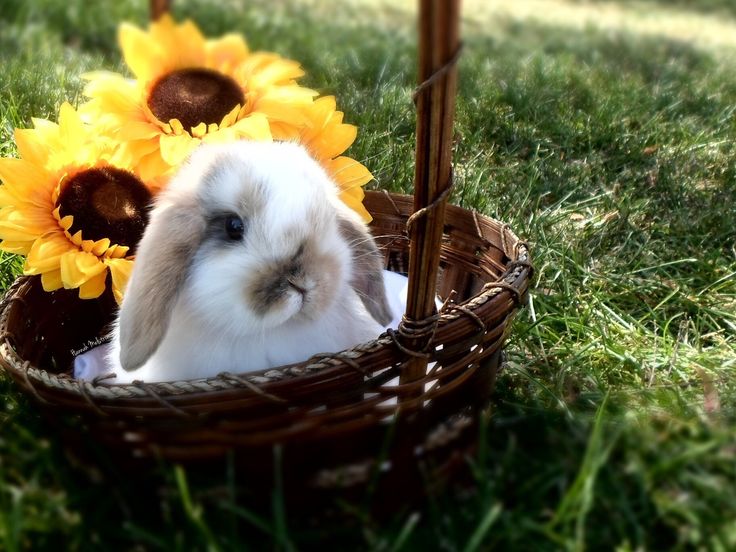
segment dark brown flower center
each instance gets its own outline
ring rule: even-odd
[[[63,183],[57,202],[62,217],[70,215],[74,217],[73,224],[69,231],[72,235],[81,230],[83,239],[96,240],[107,238],[114,244],[123,245],[130,247],[129,255],[133,254],[148,222],[148,209],[151,199],[151,194],[144,184],[134,175],[124,170],[110,167],[88,169],[78,173]]]
[[[245,99],[242,89],[234,80],[227,76],[212,70],[200,68],[192,68],[172,72],[159,79],[152,88],[148,101],[148,105],[154,115],[163,123],[177,118],[187,131],[203,122],[208,125],[214,123],[219,124],[226,115],[237,105],[244,105]]]

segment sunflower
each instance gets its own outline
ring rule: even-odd
[[[304,122],[304,108],[310,106],[317,93],[297,85],[295,80],[304,74],[298,63],[271,53],[250,52],[241,35],[230,34],[214,40],[207,40],[191,20],[177,25],[169,15],[163,15],[145,31],[130,24],[120,25],[118,37],[125,61],[136,78],[130,81],[117,73],[89,73],[85,94],[92,99],[80,109],[89,118],[124,143],[121,150],[129,162],[137,158],[141,177],[145,180],[176,168],[200,142],[230,141],[242,138],[265,140],[293,135]]]
[[[28,275],[40,275],[44,290],[78,289],[80,298],[98,298],[105,290],[108,271],[116,300],[120,301],[133,264],[131,258],[147,222],[147,206],[151,198],[151,188],[156,189],[162,182],[151,181],[148,187],[136,172],[136,167],[121,162],[112,141],[100,136],[83,122],[72,106],[65,103],[60,110],[58,124],[43,120],[35,120],[33,129],[15,129],[15,141],[21,158],[0,158],[0,249],[26,256],[23,272]]]
[[[306,124],[299,129],[298,135],[292,138],[305,146],[310,153],[322,166],[328,174],[338,185],[342,201],[359,214],[367,223],[373,219],[363,205],[364,192],[362,187],[374,178],[371,172],[363,165],[354,159],[341,155],[354,141],[357,135],[357,126],[343,123],[343,113],[336,110],[336,102],[334,96],[325,96],[316,100],[305,111],[307,118]]]

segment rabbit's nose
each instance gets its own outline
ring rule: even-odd
[[[295,278],[286,278],[289,285],[303,296],[305,296],[308,291],[306,287],[306,283],[300,281]]]

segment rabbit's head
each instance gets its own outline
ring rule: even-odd
[[[221,145],[202,145],[157,199],[137,252],[135,264],[117,322],[121,348],[120,363],[125,370],[136,370],[153,354],[166,333],[175,301],[186,301],[188,312],[207,327],[207,333],[234,340],[239,336],[264,334],[282,324],[313,324],[352,287],[361,298],[363,305],[381,325],[391,320],[381,273],[383,261],[367,228],[357,215],[340,201],[336,186],[302,147],[291,143],[242,142]]]

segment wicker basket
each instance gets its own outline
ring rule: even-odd
[[[409,306],[400,330],[340,353],[314,357],[301,363],[248,374],[222,374],[212,379],[149,384],[117,385],[73,380],[69,369],[74,353],[103,336],[114,313],[114,302],[109,293],[94,301],[79,301],[74,291],[43,292],[38,278],[19,278],[0,304],[0,364],[24,392],[36,398],[39,408],[56,420],[60,413],[73,415],[76,427],[70,436],[77,445],[85,439],[106,446],[120,462],[135,465],[159,458],[188,463],[218,461],[228,454],[251,475],[248,480],[269,486],[275,469],[279,469],[292,496],[325,489],[361,489],[368,483],[394,497],[399,484],[404,498],[427,491],[426,481],[439,481],[460,462],[477,437],[478,414],[487,403],[499,365],[500,351],[517,308],[525,301],[531,270],[527,248],[505,224],[467,210],[445,204],[449,182],[449,132],[437,145],[421,146],[421,128],[417,154],[417,183],[421,166],[428,167],[431,148],[446,148],[446,169],[434,170],[435,185],[418,185],[415,198],[369,191],[365,205],[374,217],[372,228],[390,270],[410,275]],[[427,111],[437,108],[430,94],[454,92],[452,70],[456,57],[451,40],[446,54],[425,71],[420,70],[421,90],[428,92]],[[435,130],[448,114],[422,115],[422,94],[418,101],[419,119]],[[418,312],[432,303],[436,292],[446,301],[439,313]],[[274,466],[274,447],[279,450],[280,466]]]

